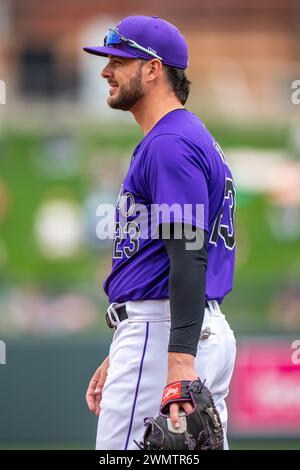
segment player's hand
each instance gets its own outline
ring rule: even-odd
[[[102,390],[107,376],[107,372],[109,365],[109,358],[107,357],[97,369],[92,377],[91,381],[90,381],[86,395],[86,400],[89,410],[99,417],[100,411],[100,404],[102,396]]]
[[[192,355],[180,353],[168,353],[168,373],[167,384],[178,381],[187,380],[194,380],[199,377],[194,369],[194,358]],[[179,404],[173,402],[170,406],[170,415],[172,423],[175,428],[180,428],[179,412],[182,408],[186,415],[193,411],[193,405],[189,402],[183,402]]]

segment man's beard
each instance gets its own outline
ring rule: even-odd
[[[139,101],[144,97],[144,92],[142,87],[141,78],[142,72],[141,74],[141,68],[134,77],[130,80],[128,84],[121,87],[119,87],[118,96],[114,97],[110,96],[107,101],[110,107],[114,109],[118,109],[126,111],[130,109]]]

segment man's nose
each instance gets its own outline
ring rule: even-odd
[[[101,76],[102,78],[106,78],[106,79],[110,77],[112,77],[112,71],[110,67],[109,68],[109,64],[107,64],[103,69],[101,72]]]

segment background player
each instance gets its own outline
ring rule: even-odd
[[[109,84],[109,107],[131,112],[143,131],[145,136],[133,152],[131,163],[120,192],[116,208],[116,229],[113,247],[112,271],[104,283],[104,289],[111,303],[108,312],[109,323],[116,328],[108,356],[92,377],[86,396],[89,409],[99,415],[97,449],[135,449],[134,440],[140,441],[143,431],[143,419],[147,416],[155,416],[158,412],[164,386],[175,381],[195,379],[199,376],[211,390],[225,430],[227,425],[226,397],[234,365],[235,355],[235,338],[219,306],[228,292],[232,289],[235,245],[234,236],[235,192],[232,176],[220,147],[198,118],[184,108],[189,92],[190,84],[185,75],[188,58],[186,42],[176,27],[157,17],[132,16],[124,19],[106,35],[104,47],[86,47],[86,52],[110,58],[101,74]],[[146,208],[149,215],[153,206],[176,207],[176,210],[160,212],[155,221],[160,237],[142,237],[138,207]],[[173,404],[170,409],[173,425],[178,426],[179,404]],[[198,240],[204,242],[195,244],[193,249],[186,249],[193,228]],[[181,405],[187,414],[192,408],[188,402]],[[165,235],[169,228],[170,237]]]

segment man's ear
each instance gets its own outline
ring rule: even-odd
[[[162,70],[162,63],[157,59],[153,59],[149,61],[147,61],[146,66],[146,79],[147,81],[151,81],[155,79],[161,74]]]

